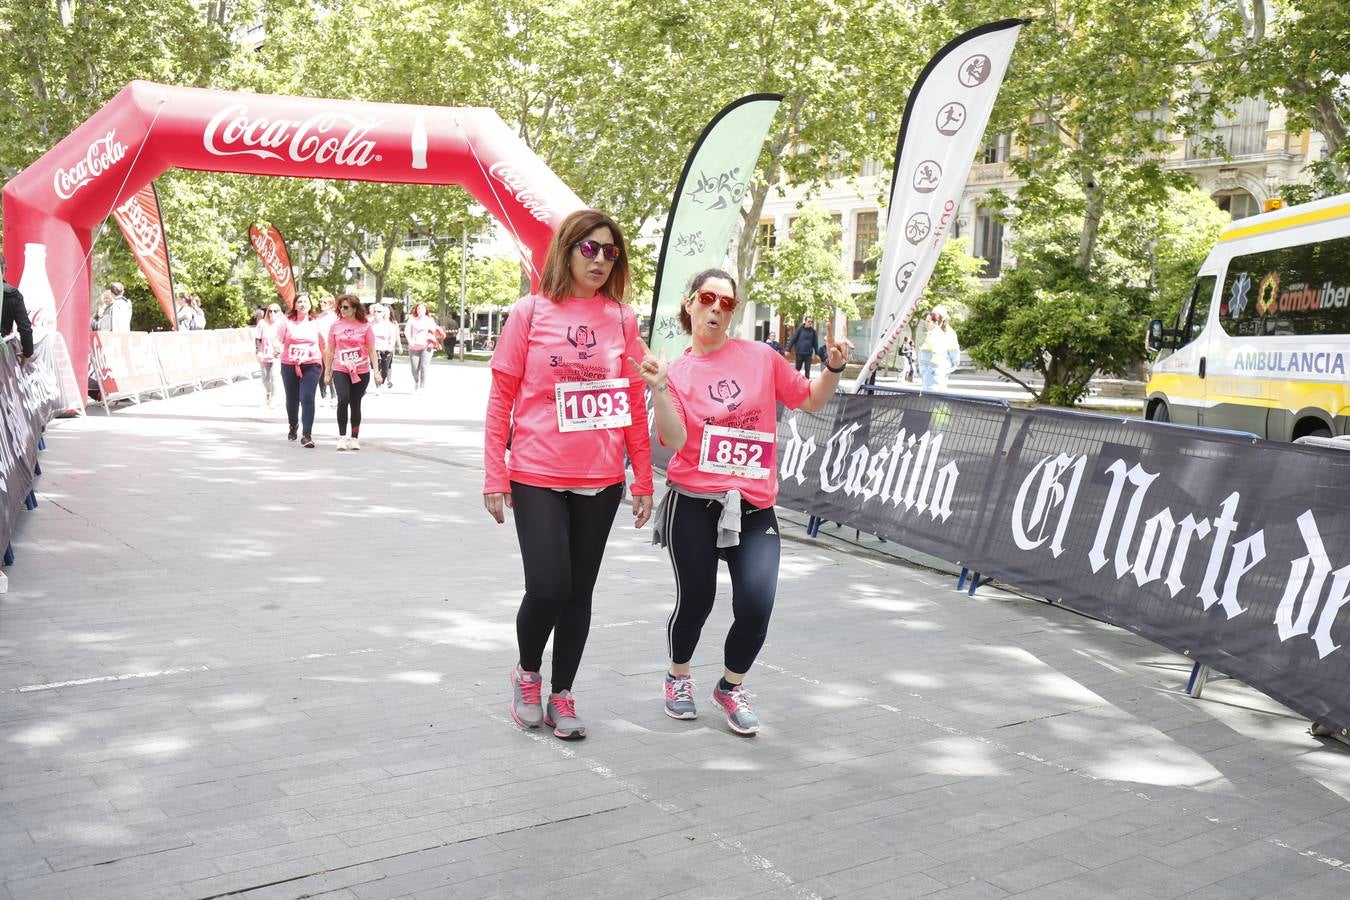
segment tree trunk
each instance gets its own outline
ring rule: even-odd
[[[751,191],[751,204],[748,210],[742,210],[742,225],[737,244],[737,283],[742,297],[747,297],[757,261],[756,256],[759,219],[769,190],[775,185],[782,170],[780,160],[797,131],[805,98],[801,94],[793,97],[791,110],[783,127],[778,134],[773,136],[769,144],[770,161],[762,182],[757,182]]]
[[[1101,223],[1105,208],[1105,195],[1096,177],[1091,172],[1084,172],[1082,181],[1086,202],[1083,226],[1076,255],[1073,264],[1075,268],[1085,272],[1090,269]]]

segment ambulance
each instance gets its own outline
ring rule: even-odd
[[[1155,355],[1146,389],[1147,419],[1242,431],[1279,441],[1350,434],[1350,193],[1243,219],[1228,225],[1205,261],[1174,323],[1152,320],[1145,342]]]

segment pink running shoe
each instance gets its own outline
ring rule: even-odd
[[[688,720],[697,718],[697,710],[694,698],[694,682],[689,675],[673,676],[667,673],[664,680],[665,694],[664,709],[667,715],[675,719]]]
[[[749,735],[756,734],[760,727],[759,719],[749,705],[750,694],[740,684],[731,691],[723,691],[715,687],[712,693],[712,697],[726,715],[729,727],[738,734]]]
[[[576,714],[574,700],[570,691],[564,690],[556,697],[550,698],[545,707],[544,724],[554,728],[554,735],[565,740],[578,740],[586,737],[585,726]]]
[[[510,713],[513,720],[522,728],[539,728],[543,717],[541,701],[542,678],[538,672],[524,672],[518,666],[513,666],[509,677],[513,690],[513,697],[510,706]]]

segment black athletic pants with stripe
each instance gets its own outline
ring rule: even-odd
[[[721,503],[677,494],[671,497],[666,525],[667,545],[676,580],[676,603],[667,625],[669,655],[673,663],[683,664],[691,661],[704,625],[714,605],[719,559],[726,559],[731,578],[733,623],[724,644],[724,666],[732,672],[744,675],[751,668],[765,641],[775,598],[781,550],[777,519],[773,507],[760,509],[743,500],[740,545],[719,550],[716,546]]]

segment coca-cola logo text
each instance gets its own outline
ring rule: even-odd
[[[289,264],[281,258],[280,250],[271,232],[265,232],[254,230],[251,235],[251,242],[258,255],[278,286],[283,287],[291,281],[292,273]]]
[[[109,131],[104,137],[94,141],[87,150],[84,158],[71,167],[58,169],[53,177],[53,187],[56,194],[61,200],[68,200],[80,189],[124,158],[127,150],[125,145],[115,139],[115,129]]]
[[[510,163],[496,162],[489,169],[490,174],[508,189],[517,203],[521,205],[537,221],[546,223],[558,213],[535,193]]]
[[[132,244],[133,251],[140,257],[151,257],[159,250],[161,239],[161,230],[158,224],[151,220],[140,203],[138,197],[134,196],[115,210],[115,216]]]
[[[371,129],[382,123],[382,119],[357,117],[338,112],[319,112],[302,121],[285,119],[250,118],[246,105],[232,105],[224,108],[209,121],[203,134],[203,145],[209,153],[219,156],[252,155],[262,159],[281,160],[288,159],[296,163],[310,162],[343,166],[360,167],[383,159],[375,152],[375,142],[365,136]]]

